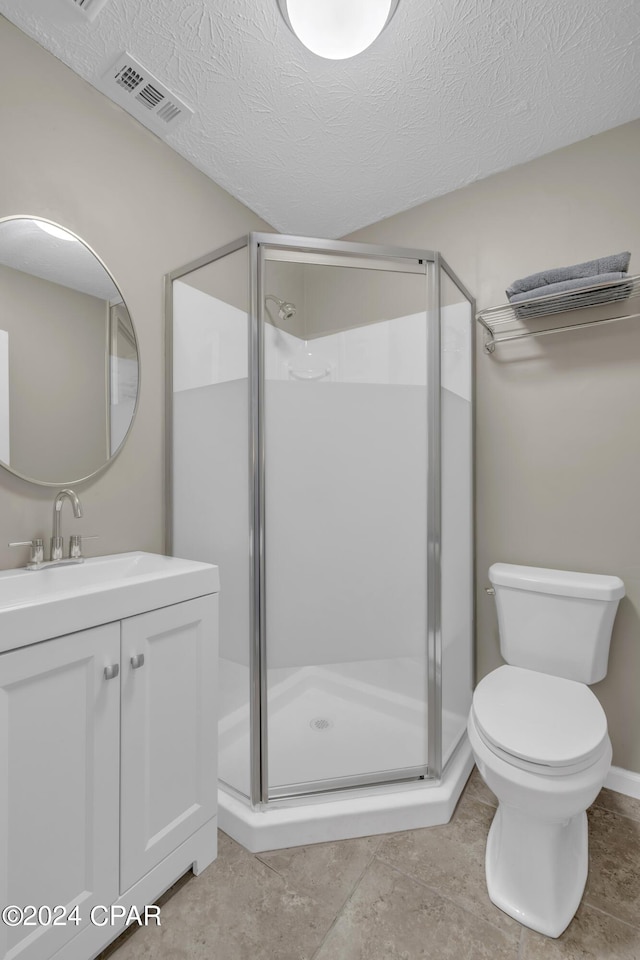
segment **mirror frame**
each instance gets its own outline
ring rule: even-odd
[[[98,468],[86,476],[49,481],[35,479],[24,474],[15,469],[0,459],[0,467],[22,480],[39,486],[50,487],[60,487],[81,484],[97,476],[114,462],[124,447],[128,440],[137,415],[140,400],[141,386],[141,363],[139,339],[132,316],[119,284],[100,256],[96,252],[79,234],[65,226],[48,218],[31,214],[16,214],[0,218],[0,227],[5,223],[16,220],[28,220],[44,222],[60,229],[71,235],[91,253],[103,268],[120,294],[129,315],[137,353],[138,369],[137,392],[130,423],[122,440],[115,452]],[[107,405],[110,397],[110,379],[108,375],[108,367],[111,345],[110,331],[107,327],[105,339],[105,363],[107,367]]]

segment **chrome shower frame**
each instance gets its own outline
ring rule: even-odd
[[[398,784],[419,779],[438,783],[442,775],[442,728],[441,501],[441,269],[469,302],[475,316],[475,299],[438,252],[392,246],[252,232],[181,267],[165,276],[165,371],[166,455],[165,460],[166,552],[171,554],[173,521],[172,499],[173,351],[173,282],[246,247],[248,252],[249,326],[249,444],[250,592],[252,600],[250,614],[250,735],[251,803],[254,808],[295,802],[299,799],[378,785]],[[264,315],[265,311],[264,260],[281,259],[326,264],[358,266],[369,269],[388,269],[391,262],[398,269],[425,274],[425,307],[427,315],[427,628],[425,640],[427,655],[428,767],[400,771],[393,778],[387,773],[351,777],[290,789],[268,791],[268,730],[265,521],[264,366]],[[475,501],[475,455],[472,447],[472,496]],[[475,375],[472,368],[472,419],[475,415]],[[472,323],[472,356],[475,356],[474,331]],[[475,595],[472,601],[472,618],[475,623]]]

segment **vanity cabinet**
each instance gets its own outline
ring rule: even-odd
[[[121,931],[123,923],[90,924],[93,906],[150,904],[190,866],[200,873],[216,856],[216,743],[217,595],[211,594],[0,654],[0,907],[60,907],[60,925],[47,924],[47,911],[34,918],[36,924],[11,926],[0,920],[0,959],[9,960],[90,960]],[[79,924],[67,918],[76,904]],[[107,911],[97,910],[97,921],[103,922]]]
[[[114,902],[119,895],[118,878],[119,729],[120,703],[118,680],[105,681],[104,666],[120,662],[120,624],[110,624],[0,655],[0,811],[0,907],[61,906],[70,911],[77,902],[81,916],[87,916],[94,905]],[[12,927],[0,919],[0,958],[35,960],[47,958],[82,929],[74,924],[43,926],[33,925]]]
[[[204,597],[122,621],[122,661],[121,694],[122,702],[120,868],[121,890],[128,889],[215,814],[217,805],[217,724],[214,691],[217,666],[217,646],[211,643],[211,599]]]

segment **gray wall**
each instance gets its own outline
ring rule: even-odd
[[[164,408],[163,274],[251,230],[270,229],[267,225],[25,35],[0,16],[0,88],[2,92],[2,149],[0,153],[0,216],[28,214],[55,220],[83,237],[111,269],[129,307],[139,340],[141,359],[141,397],[135,425],[121,453],[105,473],[77,488],[84,507],[85,519],[76,522],[65,515],[64,528],[101,536],[88,544],[88,552],[103,554],[136,549],[164,550],[163,470]],[[53,489],[31,485],[0,469],[0,568],[22,566],[27,560],[26,549],[7,549],[6,541],[50,534]]]
[[[0,216],[23,213],[54,219],[83,237],[110,267],[131,310],[142,352],[142,392],[137,421],[122,452],[106,472],[79,488],[86,514],[76,529],[102,536],[91,548],[101,554],[138,548],[161,551],[164,543],[163,478],[163,379],[162,274],[249,230],[269,227],[5,20],[0,17],[0,85],[3,90],[3,140],[0,155]],[[624,578],[628,594],[617,617],[608,678],[594,689],[608,711],[616,764],[640,771],[640,698],[637,691],[640,668],[640,507],[640,451],[638,447],[640,325],[631,321],[594,330],[548,338],[524,349],[505,347],[492,359],[478,351],[478,672],[481,676],[500,662],[494,608],[482,590],[491,561],[501,560],[616,573]],[[441,249],[484,307],[503,301],[507,282],[537,269],[631,248],[633,266],[640,273],[640,122],[634,122],[483,181],[360,231],[357,239]],[[7,540],[49,533],[52,490],[29,485],[0,470],[0,568],[22,565],[27,557],[5,547]]]
[[[628,590],[617,615],[607,679],[593,688],[607,712],[616,765],[640,772],[640,617],[640,323],[638,319],[497,348],[494,358],[484,354],[477,339],[477,671],[479,678],[501,663],[494,603],[484,593],[490,563],[503,561],[621,575]],[[632,250],[631,271],[640,274],[640,121],[636,121],[497,175],[361,230],[349,239],[439,249],[477,297],[479,309],[505,302],[504,288],[513,279],[550,266],[569,264],[620,250]]]

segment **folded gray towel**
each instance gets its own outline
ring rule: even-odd
[[[548,269],[513,282],[506,290],[507,297],[511,300],[512,296],[562,281],[586,277],[594,277],[598,275],[616,272],[626,272],[628,268],[630,259],[630,251],[621,253],[565,267]]]
[[[628,298],[632,291],[634,284],[615,282],[626,279],[627,273],[616,272],[550,284],[515,296],[511,299],[516,315],[520,319],[534,318],[603,303],[607,303]],[[592,288],[601,284],[597,290]]]
[[[628,274],[621,272],[607,272],[596,276],[580,277],[547,284],[511,296],[509,302],[513,303],[554,295],[603,283],[610,283],[624,279]]]

